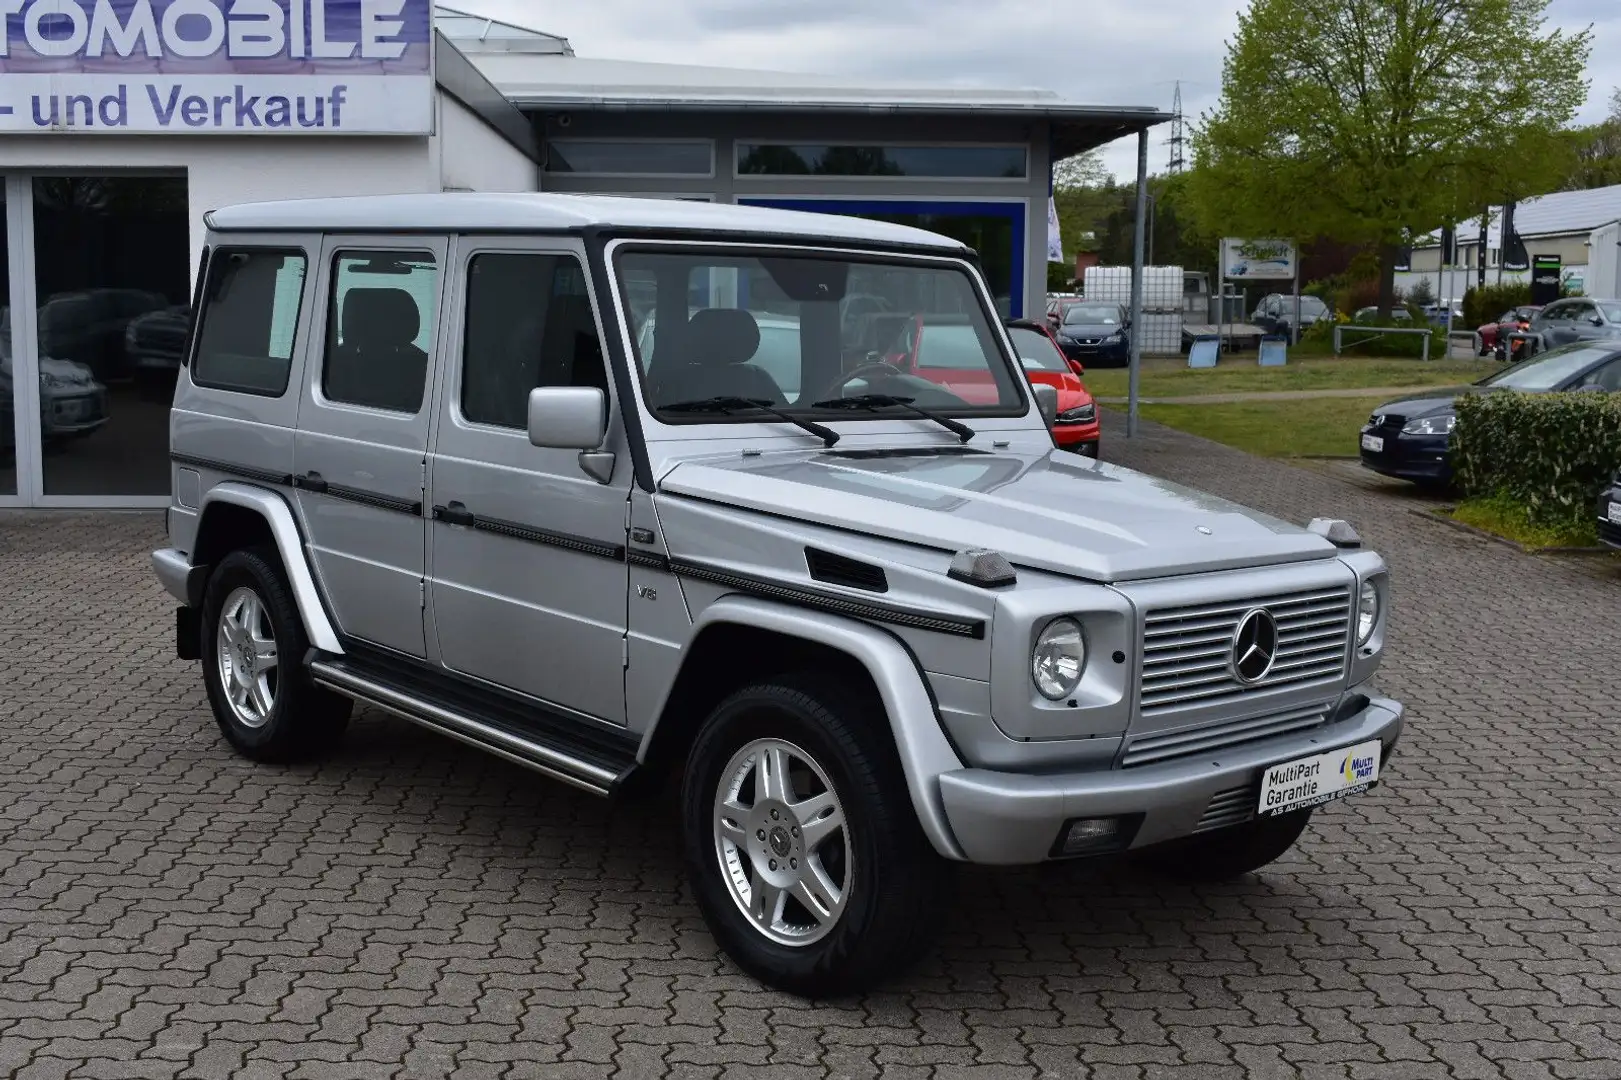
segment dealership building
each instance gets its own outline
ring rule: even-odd
[[[744,203],[882,218],[957,236],[977,249],[999,306],[1009,315],[1041,311],[1049,249],[1047,214],[1052,162],[1134,133],[1144,151],[1148,128],[1170,117],[1152,108],[1084,107],[1043,91],[864,84],[820,76],[584,58],[563,38],[412,0],[11,0],[0,62],[0,239],[6,255],[0,349],[0,506],[162,506],[169,500],[167,401],[203,240],[203,213],[220,205],[265,199],[439,191],[559,191]]]

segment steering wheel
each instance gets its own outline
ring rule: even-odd
[[[869,376],[880,375],[887,377],[902,377],[907,373],[895,364],[885,361],[868,361],[842,375],[817,396],[815,400],[822,400],[841,396],[841,391],[850,383]]]

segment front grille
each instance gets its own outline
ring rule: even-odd
[[[1259,800],[1259,786],[1257,782],[1216,793],[1192,832],[1199,833],[1245,823],[1255,817]]]
[[[1226,720],[1142,736],[1129,741],[1121,759],[1121,766],[1126,768],[1157,763],[1190,755],[1206,753],[1289,733],[1306,730],[1321,725],[1326,719],[1328,702],[1279,713],[1233,720]]]
[[[1197,605],[1152,611],[1145,618],[1140,710],[1143,717],[1160,714],[1191,703],[1209,705],[1257,690],[1342,679],[1351,624],[1350,589],[1329,587],[1244,601]],[[1267,674],[1255,683],[1242,683],[1232,671],[1232,653],[1238,624],[1248,611],[1263,607],[1276,619],[1279,631],[1276,659]]]

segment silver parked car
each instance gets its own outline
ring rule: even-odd
[[[158,577],[177,601],[177,652],[198,660],[214,716],[231,745],[256,760],[318,753],[341,733],[354,701],[376,707],[592,793],[611,796],[679,774],[681,831],[694,896],[721,948],[761,981],[809,996],[854,991],[902,970],[928,945],[955,863],[1018,864],[1129,853],[1185,877],[1225,878],[1259,869],[1291,848],[1317,806],[1377,784],[1402,728],[1403,707],[1370,689],[1387,638],[1388,570],[1343,521],[1295,526],[1154,478],[1056,451],[1049,428],[1054,393],[1026,381],[968,249],[941,236],[885,223],[732,206],[571,196],[454,194],[271,203],[210,213],[201,308],[175,396],[170,546],[153,554]],[[920,378],[864,344],[853,296],[881,298],[887,314],[972,328],[950,384]]]
[[[1538,349],[1543,350],[1583,340],[1621,340],[1621,300],[1576,297],[1564,299],[1542,307],[1532,318],[1528,333],[1537,335]]]

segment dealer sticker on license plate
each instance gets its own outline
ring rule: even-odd
[[[1377,784],[1382,747],[1378,739],[1360,744],[1267,767],[1263,778],[1257,814],[1271,816],[1312,807],[1365,792]]]
[[[1367,435],[1361,435],[1361,447],[1372,452],[1383,452],[1384,442],[1382,437]]]
[[[1609,524],[1621,525],[1621,501],[1613,501],[1609,503],[1607,512]]]

